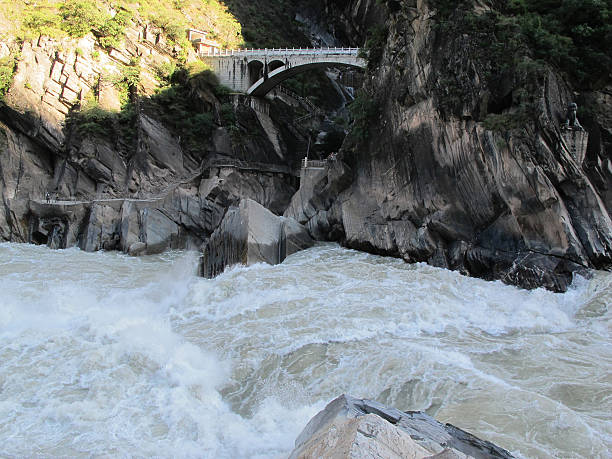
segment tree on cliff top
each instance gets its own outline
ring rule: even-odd
[[[512,29],[513,38],[521,40],[534,58],[550,63],[566,72],[578,87],[587,88],[598,87],[610,80],[612,64],[612,0],[494,0],[490,2],[491,11],[474,15],[474,0],[432,0],[432,4],[438,9],[438,23],[442,26],[466,27],[478,30],[491,25],[499,32]],[[456,22],[457,16],[452,16],[457,9],[463,10],[462,16],[468,20]],[[489,48],[492,44],[488,42],[482,45]],[[500,35],[499,40],[505,41]]]

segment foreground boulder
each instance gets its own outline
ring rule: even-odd
[[[237,207],[231,207],[218,227],[203,248],[203,253],[200,269],[201,275],[205,277],[213,277],[223,272],[226,267],[236,264],[250,265],[261,262],[269,263],[273,265],[280,263],[289,255],[312,246],[314,242],[305,228],[293,219],[277,216],[255,201],[248,199],[242,199]]]
[[[302,459],[320,457],[339,459],[344,458],[431,458],[446,459],[473,458],[477,459],[494,458],[513,458],[509,452],[487,441],[482,440],[450,424],[442,424],[423,412],[402,412],[373,401],[357,399],[343,394],[331,402],[311,420],[296,440],[294,449],[289,459]]]

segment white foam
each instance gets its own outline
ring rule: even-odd
[[[561,456],[587,437],[593,455],[609,445],[612,430],[597,418],[606,407],[563,402],[551,388],[560,376],[604,397],[610,387],[589,386],[612,356],[609,344],[609,311],[599,303],[608,301],[611,275],[599,274],[592,280],[580,279],[568,293],[560,295],[541,290],[528,292],[497,283],[485,282],[424,265],[413,265],[325,245],[290,256],[283,265],[231,268],[213,281],[195,277],[196,255],[176,253],[138,259],[111,253],[88,254],[77,250],[55,251],[27,245],[0,244],[0,437],[7,455],[76,456],[80,455],[206,457],[284,457],[305,424],[327,401],[343,392],[381,400],[405,409],[429,408],[457,424],[474,428],[529,456],[542,451]],[[534,410],[522,423],[503,424],[508,402],[515,411]],[[580,433],[575,443],[554,440],[554,433],[569,426]],[[479,419],[467,412],[473,398],[487,410]],[[550,416],[559,422],[548,427],[535,422],[536,416]]]

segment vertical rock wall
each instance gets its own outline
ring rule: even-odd
[[[560,128],[567,105],[574,97],[568,84],[551,68],[541,74],[533,103],[538,117],[524,122],[520,128],[509,125],[490,131],[482,121],[497,89],[488,86],[484,74],[486,66],[475,50],[481,45],[466,34],[457,36],[437,26],[436,11],[429,1],[412,2],[388,2],[384,27],[389,33],[381,51],[381,62],[370,70],[363,97],[373,105],[364,138],[354,134],[344,146],[340,157],[347,167],[339,176],[335,168],[314,187],[314,193],[294,215],[325,238],[334,238],[353,248],[429,263],[487,279],[496,279],[530,288],[540,286],[565,291],[575,272],[587,268],[607,268],[612,262],[612,225],[607,202],[612,176],[606,169],[610,163],[609,144],[590,138],[596,148],[582,163],[583,146],[564,148]],[[347,2],[340,24],[350,34],[358,38],[365,19],[362,2]],[[500,108],[504,119],[514,119],[516,107]],[[586,127],[606,133],[609,128],[592,122]]]

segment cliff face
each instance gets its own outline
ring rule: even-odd
[[[43,38],[22,44],[13,82],[5,102],[0,104],[0,240],[46,244],[54,248],[77,246],[89,251],[111,249],[154,253],[170,248],[199,247],[220,223],[227,208],[245,198],[251,198],[280,215],[299,184],[294,169],[305,143],[305,133],[292,125],[292,110],[280,102],[253,102],[247,98],[217,94],[214,84],[201,77],[185,77],[180,90],[167,89],[156,95],[158,68],[175,61],[175,50],[165,40],[161,30],[133,25],[126,32],[124,46],[109,52],[97,46],[91,34],[80,40],[54,40]],[[139,75],[138,91],[141,95],[129,110],[120,111],[122,71],[137,66]],[[189,119],[176,108],[185,98],[196,109]],[[99,102],[96,109],[79,116],[78,108],[86,105],[94,94]],[[52,196],[51,204],[45,201],[47,191]],[[180,135],[189,129],[189,140]]]
[[[296,197],[287,214],[298,218],[322,238],[339,240],[349,247],[403,258],[409,262],[423,261],[487,279],[495,279],[529,288],[540,286],[563,292],[571,281],[573,272],[588,268],[606,269],[612,262],[612,224],[610,217],[612,175],[609,89],[581,95],[595,106],[595,116],[582,120],[589,133],[587,151],[571,148],[582,139],[582,132],[562,133],[560,129],[568,103],[576,97],[568,83],[548,65],[526,76],[524,69],[507,70],[496,79],[490,77],[491,62],[478,53],[481,46],[472,35],[441,28],[437,10],[426,0],[386,3],[385,36],[380,45],[378,62],[371,66],[360,102],[360,111],[368,113],[343,147],[339,161],[312,186],[313,193]],[[368,17],[377,6],[371,1],[343,1],[340,27],[355,38],[361,37]],[[516,103],[527,87],[529,115]],[[477,4],[473,14],[483,14],[488,7]],[[338,9],[336,2],[329,2],[328,9]]]

